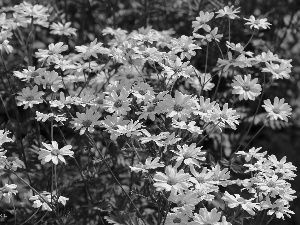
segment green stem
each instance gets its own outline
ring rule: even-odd
[[[136,206],[131,198],[124,189],[121,184],[116,177],[108,164],[106,160],[99,149],[98,148],[96,144],[92,138],[91,138],[89,134],[85,133],[85,134],[92,144],[99,154],[102,160],[107,168],[118,185],[119,185],[123,192],[127,197],[134,207],[137,213],[140,217],[144,224],[146,225],[146,223],[143,218],[143,217]]]

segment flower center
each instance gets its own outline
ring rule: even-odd
[[[189,50],[189,48],[185,46],[183,47],[182,48],[184,52],[188,52]]]
[[[121,89],[117,89],[116,91],[117,95],[120,95]]]
[[[177,73],[181,72],[182,70],[182,68],[180,67],[176,67],[178,68],[174,68],[174,72]]]
[[[52,149],[51,154],[55,156],[56,156],[60,154],[60,150],[58,149]]]
[[[180,104],[175,104],[173,108],[175,110],[173,111],[179,112],[183,110],[183,106],[179,105]]]
[[[120,100],[117,100],[114,104],[115,107],[118,108],[122,107],[122,102],[123,104],[122,100],[118,99]]]
[[[82,123],[84,127],[89,127],[92,123],[92,121],[88,120],[84,120]]]
[[[35,71],[33,73],[32,71],[31,77],[35,77],[39,76],[39,73]]]
[[[177,201],[177,206],[179,207],[183,207],[185,204],[183,202],[179,201],[178,203]]]
[[[147,92],[147,90],[140,89],[138,92],[142,95],[145,95]]]
[[[147,112],[153,112],[155,110],[155,106],[151,106],[147,108]]]
[[[272,187],[271,188],[276,186],[275,182],[271,181],[269,181],[267,185],[268,187]]]
[[[245,91],[249,91],[250,90],[250,86],[248,85],[244,85],[243,88]]]
[[[181,223],[181,219],[177,217],[172,221],[175,223]]]
[[[131,79],[135,77],[134,76],[133,74],[127,74],[126,77],[127,79]]]
[[[225,113],[221,113],[220,117],[221,115],[221,119],[222,117],[225,121],[226,120],[228,119],[228,115]]]
[[[255,19],[254,24],[259,25],[260,25],[260,20],[256,20]]]
[[[26,101],[30,101],[34,100],[34,96],[27,96],[26,99]]]
[[[203,177],[198,177],[196,178],[199,183],[204,183],[205,181]]]
[[[183,157],[186,158],[191,158],[191,154],[187,152],[183,154]]]
[[[112,126],[113,131],[114,130],[118,130],[119,129],[117,125],[113,125],[115,126]]]
[[[143,56],[146,58],[150,57],[150,53],[146,52],[145,53],[144,51]]]
[[[177,182],[175,178],[168,178],[167,183],[168,184],[172,186],[173,185],[177,184]]]
[[[54,55],[54,51],[50,50],[49,49],[48,55]]]
[[[275,114],[279,114],[280,113],[280,109],[276,107],[275,108],[274,106],[273,111]]]
[[[152,99],[154,100],[152,101],[154,104],[160,101],[159,98],[154,98],[156,99]]]

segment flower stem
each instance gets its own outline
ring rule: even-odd
[[[143,218],[142,214],[141,214],[131,198],[124,189],[121,184],[116,177],[108,164],[106,160],[101,152],[98,148],[95,142],[90,136],[89,134],[85,133],[85,134],[92,144],[99,154],[102,160],[109,171],[118,185],[119,185],[123,192],[127,197],[134,207],[137,213],[145,225],[146,225],[146,223]]]

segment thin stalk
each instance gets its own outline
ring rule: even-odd
[[[263,97],[264,94],[266,89],[265,85],[266,81],[265,76],[265,72],[264,74],[264,79],[263,90],[261,96],[259,100],[259,102],[256,109],[254,116],[249,127],[247,131],[240,142],[238,147],[234,152],[234,153],[238,151],[240,148],[243,142],[250,131],[253,125],[257,114],[262,101]]]
[[[91,193],[89,189],[88,184],[83,174],[82,170],[79,165],[75,157],[73,157],[74,160],[76,164],[76,168],[77,167],[82,178],[85,186],[85,188],[90,198],[91,203],[94,205],[94,201]],[[65,144],[67,145],[68,144],[66,139],[64,135],[59,127],[57,127],[63,139]]]
[[[109,171],[117,184],[119,185],[123,192],[132,204],[134,207],[137,213],[140,217],[144,224],[146,225],[146,223],[143,218],[143,217],[136,206],[131,198],[124,189],[121,184],[116,177],[108,164],[106,160],[99,149],[94,141],[90,136],[90,135],[86,133],[87,134],[85,134],[92,144],[99,154],[102,160]]]
[[[265,123],[264,124],[256,133],[247,144],[242,150],[243,152],[248,146],[260,132],[268,123],[270,121],[268,121]]]
[[[202,96],[203,90],[206,83],[205,82],[205,78],[207,70],[208,58],[209,43],[208,41],[206,49],[206,56],[205,65],[204,80],[203,78],[204,81],[202,85],[201,83],[201,89],[200,96]],[[200,80],[201,82],[201,77]]]
[[[22,225],[26,224],[27,223],[39,212],[40,208],[38,208],[26,221],[21,224]]]
[[[250,38],[244,47],[244,50],[247,46],[251,41],[255,33],[255,29],[254,29]]]
[[[196,146],[198,146],[208,135],[212,133],[214,129],[218,126],[220,122],[218,122],[205,136],[203,136],[201,140],[197,142]]]

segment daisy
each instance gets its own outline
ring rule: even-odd
[[[200,115],[201,119],[205,121],[205,122],[209,121],[210,115],[211,110],[213,109],[216,103],[215,101],[211,102],[210,103],[210,98],[206,99],[205,100],[203,96],[200,96],[199,100],[199,104],[197,104],[195,108],[193,110],[193,114],[198,115]]]
[[[251,215],[254,216],[256,211],[261,209],[260,208],[259,203],[253,203],[252,200],[254,199],[247,200],[242,197],[238,194],[231,195],[226,191],[223,196],[222,199],[228,203],[228,207],[231,208],[235,208],[240,205],[241,207]]]
[[[206,167],[203,167],[201,172],[196,171],[196,170],[193,165],[192,167],[191,165],[190,170],[193,176],[190,180],[195,184],[195,189],[198,190],[209,190],[209,192],[218,191],[218,188],[213,181],[214,172],[213,171],[209,171]]]
[[[104,103],[103,106],[107,112],[116,114],[118,116],[122,115],[126,115],[129,110],[130,112],[131,108],[129,107],[132,99],[128,97],[130,93],[129,91],[128,91],[124,88],[123,87],[118,95],[114,90],[110,92],[108,96],[106,96],[103,102]]]
[[[215,124],[218,124],[219,127],[225,127],[226,122],[231,128],[235,130],[236,128],[236,124],[240,124],[239,123],[237,119],[241,116],[237,115],[236,114],[236,110],[231,109],[233,108],[228,108],[228,103],[226,103],[223,105],[223,109],[221,111],[219,104],[215,104],[213,108],[210,111],[209,109],[210,117],[209,119]]]
[[[167,225],[172,225],[176,224],[181,225],[185,225],[189,224],[188,219],[189,221],[189,216],[182,212],[179,212],[179,211],[175,213],[168,213],[168,215],[167,216],[164,224]]]
[[[224,65],[223,71],[226,72],[228,71],[226,70],[228,70],[230,66],[234,65],[236,61],[237,60],[233,59],[232,54],[229,50],[227,54],[228,55],[228,59],[222,59],[218,58],[218,61],[217,61],[220,67],[223,67]]]
[[[258,78],[251,80],[251,76],[250,74],[246,75],[248,76],[244,75],[244,80],[241,75],[238,75],[233,78],[235,79],[231,85],[233,88],[232,94],[238,94],[239,96],[239,100],[243,100],[243,99],[247,100],[249,99],[254,101],[256,97],[260,95],[262,89],[260,84],[257,84],[258,80]]]
[[[86,59],[87,59],[92,56],[96,58],[98,58],[97,54],[100,53],[104,54],[108,54],[109,52],[109,50],[103,47],[101,47],[103,43],[99,42],[98,44],[97,42],[97,38],[92,42],[91,42],[89,46],[81,45],[83,46],[75,46],[76,51],[82,53],[83,58]]]
[[[186,58],[190,61],[191,57],[196,55],[196,52],[193,50],[200,49],[202,48],[192,42],[194,42],[193,37],[188,37],[184,35],[177,39],[173,39],[172,43],[174,43],[170,46],[172,51],[174,51],[175,54],[180,53],[180,57],[182,61],[185,57]]]
[[[239,151],[235,153],[237,154],[246,156],[245,157],[246,162],[248,162],[253,158],[259,159],[264,157],[267,153],[266,151],[261,153],[259,153],[257,152],[261,150],[261,147],[257,148],[254,147],[250,149],[249,152]]]
[[[28,87],[22,89],[22,92],[19,92],[17,97],[16,98],[19,102],[16,104],[19,106],[24,105],[24,109],[27,109],[28,107],[32,108],[34,104],[39,104],[43,102],[43,101],[41,98],[44,93],[45,92],[39,92],[38,90],[38,86],[34,86],[32,90]]]
[[[35,69],[35,67],[33,67],[29,66],[28,69],[23,69],[23,71],[22,72],[16,71],[13,72],[15,77],[17,77],[23,81],[28,81],[33,78],[41,76],[42,73],[46,71],[46,69],[45,68],[41,68]]]
[[[158,107],[156,107],[156,105],[152,103],[150,103],[145,106],[141,106],[142,112],[136,112],[137,115],[140,115],[138,119],[142,119],[146,120],[148,118],[153,121],[155,121],[155,115],[159,113]]]
[[[144,173],[148,172],[149,169],[155,169],[159,167],[164,167],[164,164],[159,162],[160,158],[158,157],[152,159],[152,157],[148,157],[143,165],[140,161],[140,163],[134,166],[129,166],[131,170],[132,171],[137,173],[138,172],[142,171]]]
[[[45,61],[45,59],[47,63],[55,62],[58,59],[64,58],[63,57],[60,53],[67,50],[68,48],[69,47],[62,42],[60,42],[55,44],[51,43],[48,47],[49,48],[45,50],[41,49],[38,49],[38,52],[36,53],[36,57],[39,58],[39,61]]]
[[[41,72],[41,76],[35,77],[35,79],[34,80],[37,85],[43,85],[44,90],[45,89],[48,87],[50,87],[53,92],[57,92],[59,89],[63,87],[62,77],[58,75],[58,73],[54,71],[48,72],[50,71],[46,71],[42,73]]]
[[[71,121],[71,125],[72,123],[75,127],[75,130],[79,130],[80,128],[80,135],[83,135],[85,132],[87,130],[92,133],[95,131],[94,126],[100,125],[100,121],[98,121],[101,116],[102,115],[98,113],[91,109],[89,109],[85,112],[87,113],[82,113],[76,112],[76,114],[77,118],[74,118],[74,121]]]
[[[133,86],[131,91],[133,95],[137,98],[137,103],[139,104],[144,101],[145,102],[149,101],[150,99],[154,99],[154,93],[153,88],[148,84],[143,82],[139,82]]]
[[[266,174],[263,179],[260,179],[257,183],[256,181],[257,188],[265,195],[271,194],[271,197],[275,196],[279,194],[279,190],[284,188],[287,184],[287,182],[276,175],[269,177]]]
[[[152,135],[145,129],[140,130],[142,131],[142,133],[147,137],[143,137],[139,139],[142,144],[148,143],[148,142],[152,141],[156,142],[158,141],[162,141],[162,140],[167,138],[167,134],[168,136],[169,132],[161,132],[157,135]]]
[[[187,190],[185,193],[179,194],[170,193],[168,200],[176,204],[177,206],[173,208],[172,209],[173,212],[181,212],[191,217],[193,216],[193,211],[195,208],[195,207],[201,200],[199,197],[198,193],[193,190]]]
[[[196,21],[193,21],[192,23],[192,27],[194,28],[193,32],[195,32],[201,28],[205,30],[206,32],[210,32],[211,29],[209,25],[205,24],[209,21],[214,17],[214,13],[212,11],[212,13],[200,11],[199,16],[200,17],[196,17]]]
[[[293,179],[296,175],[293,171],[297,170],[298,169],[289,162],[286,162],[286,157],[284,156],[279,162],[277,159],[275,155],[272,155],[268,157],[268,160],[271,162],[275,169],[275,173],[283,179]]]
[[[141,131],[140,128],[144,127],[138,120],[134,122],[132,119],[128,124],[122,126],[120,125],[116,125],[118,126],[118,130],[115,131],[118,132],[123,135],[127,135],[125,136],[130,137],[134,135],[140,136],[141,135]]]
[[[169,132],[163,132],[161,133],[157,136],[155,137],[162,137],[164,138],[159,138],[155,140],[155,143],[160,147],[166,146],[165,147],[164,152],[166,152],[167,148],[167,146],[176,144],[176,143],[182,139],[183,138],[178,138],[175,134],[175,132],[174,131],[171,135]]]
[[[193,102],[191,100],[191,95],[186,95],[176,90],[175,93],[175,98],[170,97],[165,99],[163,102],[159,103],[159,107],[163,109],[163,111],[167,113],[167,117],[170,117],[175,119],[179,119],[185,121],[189,118],[192,111]]]
[[[183,161],[184,163],[184,164],[189,166],[194,165],[200,167],[200,165],[198,161],[205,161],[205,159],[207,158],[203,157],[206,153],[201,151],[202,146],[200,147],[196,147],[196,144],[194,143],[189,146],[185,144],[183,146],[177,145],[177,149],[180,151],[170,150],[177,155],[171,158],[171,160],[176,160],[176,165],[174,166],[178,168],[181,164]]]
[[[131,121],[127,120],[123,120],[123,116],[118,116],[115,114],[111,115],[113,116],[108,115],[105,119],[101,121],[101,126],[103,126],[107,129],[105,130],[111,134],[110,138],[111,140],[115,140],[121,135],[123,135],[119,132],[116,131],[119,129],[119,126],[124,126],[126,125]]]
[[[159,61],[161,57],[160,56],[160,52],[155,47],[151,48],[146,47],[138,50],[136,50],[136,54],[132,56],[133,59],[137,58],[141,58],[145,60],[146,61],[151,62],[149,63],[157,62]]]
[[[11,132],[7,131],[5,132],[4,130],[0,130],[0,146],[4,143],[9,142],[13,142],[13,140],[12,139],[7,137],[7,135]]]
[[[66,162],[63,156],[66,155],[72,157],[73,157],[74,152],[69,150],[73,147],[71,145],[67,145],[60,149],[59,150],[58,144],[56,141],[52,141],[51,144],[47,144],[42,142],[43,146],[47,149],[40,149],[38,159],[43,161],[40,162],[43,164],[44,164],[51,161],[56,165],[58,164],[59,160],[64,163],[66,164]]]
[[[4,49],[8,55],[9,54],[12,53],[13,49],[13,48],[10,44],[9,46],[9,41],[7,40],[3,40],[1,36],[0,37],[0,51],[3,52],[4,52]]]
[[[207,224],[211,224],[211,225],[215,224],[219,221],[221,217],[221,213],[216,210],[218,209],[214,208],[209,212],[208,212],[206,208],[200,208],[199,213],[195,213],[193,217],[194,221],[194,222],[189,223],[192,225]]]
[[[210,41],[214,40],[218,42],[220,42],[220,40],[219,39],[223,37],[223,34],[218,34],[218,27],[214,28],[213,30],[211,30],[209,34],[205,35],[205,36],[194,33],[193,36],[196,38],[201,38],[203,40],[207,40],[205,41],[212,42]]]
[[[7,202],[5,203],[10,203],[11,199],[14,193],[15,196],[18,192],[16,189],[17,187],[17,185],[13,184],[6,184],[1,188],[0,189],[0,199],[5,198],[3,199]]]
[[[219,10],[219,11],[216,12],[216,14],[219,14],[215,17],[217,18],[226,16],[230,19],[231,19],[239,18],[240,17],[234,14],[241,12],[237,10],[239,10],[239,8],[237,8],[233,10],[233,7],[235,6],[229,6],[231,7],[225,6],[224,8]]]
[[[195,127],[196,121],[191,121],[187,124],[185,121],[181,121],[179,122],[176,120],[172,119],[172,127],[182,129],[188,130],[190,132],[194,134],[202,134],[203,132],[200,127],[196,126]]]
[[[191,75],[189,75],[193,70],[191,65],[188,64],[190,63],[189,61],[185,62],[181,62],[183,61],[178,57],[174,60],[168,60],[168,66],[163,64],[160,65],[164,68],[163,74],[164,73],[165,73],[167,77],[171,80],[171,79],[175,81],[177,77],[183,76],[183,77],[187,78]],[[169,82],[170,84],[170,81]]]
[[[53,23],[50,25],[50,29],[51,29],[50,33],[58,35],[64,35],[68,36],[72,35],[76,36],[76,29],[70,27],[71,23],[72,22],[68,22],[64,24],[63,24],[59,22],[57,23]]]
[[[246,25],[250,25],[251,30],[254,26],[255,29],[261,29],[259,28],[266,29],[271,27],[268,27],[272,24],[268,23],[266,18],[260,19],[255,19],[255,18],[252,14],[249,19],[244,18],[244,20],[249,21],[244,24]]]
[[[221,166],[218,164],[215,165],[217,166],[213,166],[210,170],[211,171],[214,173],[213,178],[212,176],[214,182],[219,185],[226,186],[230,183],[229,178],[230,180],[230,171],[228,171],[228,168],[221,169]]]
[[[170,191],[175,194],[178,193],[182,193],[182,191],[187,190],[190,185],[191,187],[191,185],[190,181],[189,183],[190,175],[186,173],[182,170],[177,171],[177,168],[171,166],[167,166],[165,170],[165,174],[161,172],[157,172],[154,177],[153,180],[155,181],[154,186],[155,188],[156,186],[157,191],[161,191],[163,190]]]
[[[276,97],[274,98],[274,102],[273,106],[271,102],[268,98],[268,100],[264,100],[264,104],[263,106],[268,113],[268,116],[266,117],[270,117],[271,120],[277,120],[278,118],[287,122],[288,120],[287,116],[288,117],[290,117],[292,109],[291,108],[288,104],[289,103],[284,103],[285,99],[283,98],[279,100],[279,99],[280,98]]]
[[[272,207],[269,211],[268,209],[267,215],[273,215],[275,212],[276,218],[281,219],[279,218],[284,219],[284,215],[285,215],[290,218],[292,217],[288,214],[296,214],[293,211],[289,210],[289,204],[288,202],[281,199],[277,199],[272,205]]]
[[[51,203],[51,194],[49,192],[43,191],[45,192],[42,192],[38,195],[31,196],[29,199],[31,201],[33,201],[33,203],[32,207],[37,208],[43,207],[42,208],[42,210],[51,211],[52,211],[52,208],[50,207]]]
[[[262,71],[263,72],[268,72],[272,73],[273,76],[271,77],[274,79],[281,79],[286,78],[284,79],[289,79],[290,77],[289,73],[291,72],[290,64],[288,62],[284,61],[279,64],[274,63],[270,62],[271,63],[266,62],[266,64],[267,68],[263,68]]]
[[[212,89],[215,85],[215,84],[210,81],[212,81],[210,73],[202,73],[197,70],[195,70],[196,73],[198,77],[194,76],[189,78],[189,82],[197,91],[201,92],[202,88],[203,88],[204,91],[208,91]]]
[[[237,44],[231,43],[227,41],[226,40],[226,45],[229,49],[233,49],[232,50],[244,55],[248,55],[248,56],[252,57],[253,53],[249,51],[247,52],[244,51],[244,47],[239,43]]]
[[[48,19],[46,18],[50,15],[46,13],[50,10],[48,8],[43,6],[44,5],[39,5],[37,4],[33,5],[24,1],[21,4],[14,6],[14,10],[24,17],[31,17],[37,19]]]
[[[270,61],[277,61],[279,59],[278,56],[279,55],[274,54],[270,51],[269,50],[266,54],[266,52],[262,52],[261,54],[256,56],[255,59],[256,60],[258,61],[256,62],[265,62],[263,63]]]

